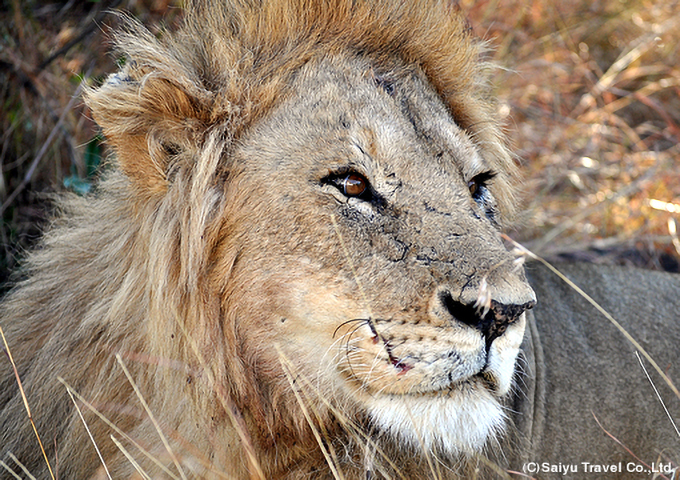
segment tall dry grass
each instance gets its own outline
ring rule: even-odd
[[[48,215],[49,203],[48,194],[68,188],[83,192],[92,186],[101,157],[105,154],[97,128],[80,98],[73,98],[81,81],[97,83],[116,68],[116,59],[109,54],[110,47],[109,36],[119,19],[111,12],[118,9],[129,11],[156,32],[166,23],[172,23],[180,14],[169,0],[79,0],[48,2],[33,0],[6,0],[0,11],[0,285],[17,265],[24,249],[33,244],[38,237]]]
[[[519,3],[501,0],[462,1],[477,32],[496,47],[492,59],[503,68],[494,77],[501,102],[499,115],[505,117],[527,180],[524,190],[527,208],[515,237],[539,253],[582,252],[579,256],[594,260],[623,261],[653,268],[677,270],[679,250],[673,222],[680,217],[680,161],[679,157],[680,123],[680,3],[642,0],[627,1],[609,0],[595,2],[576,0]]]

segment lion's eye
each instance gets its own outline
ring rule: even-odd
[[[344,194],[349,197],[360,197],[367,191],[368,187],[368,183],[366,179],[362,176],[356,173],[352,173],[339,180]]]
[[[331,175],[322,180],[322,183],[327,183],[332,185],[340,191],[344,196],[360,198],[363,200],[368,200],[372,199],[371,191],[368,180],[361,174],[354,172],[348,172],[346,173]]]
[[[472,180],[468,181],[468,186],[470,193],[473,197],[475,196],[479,188],[479,184],[477,180],[473,178]]]
[[[483,189],[487,186],[487,182],[492,179],[496,175],[492,172],[484,172],[474,177],[468,181],[468,186],[471,196],[476,199],[480,197],[483,193]]]

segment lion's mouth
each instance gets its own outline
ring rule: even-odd
[[[419,332],[408,337],[397,328],[378,328],[370,321],[361,347],[353,350],[362,361],[350,365],[351,376],[360,381],[364,389],[377,393],[408,395],[447,395],[451,392],[469,389],[482,389],[497,397],[505,394],[510,380],[502,377],[512,375],[512,371],[499,366],[510,360],[514,367],[514,360],[498,354],[498,349],[487,343],[483,337],[474,331],[441,331],[438,337]],[[361,367],[368,364],[368,368]]]
[[[489,370],[489,366],[488,361],[478,372],[473,374],[466,378],[460,379],[453,381],[447,386],[439,390],[444,391],[448,391],[464,383],[475,382],[481,383],[487,389],[494,393],[498,391],[499,385],[497,376]],[[415,367],[411,364],[406,360],[400,359],[394,356],[388,342],[385,342],[385,348],[388,353],[389,362],[397,372],[397,376],[403,376]],[[488,349],[486,353],[488,359]]]
[[[373,322],[369,321],[367,324],[372,334],[371,340],[374,345],[382,343],[382,345],[387,355],[389,363],[393,366],[399,376],[403,375],[413,368],[413,365],[406,360],[398,357],[394,354],[394,348],[388,339],[381,335],[377,330]]]

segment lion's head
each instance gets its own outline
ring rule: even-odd
[[[524,311],[536,302],[518,261],[503,245],[499,231],[513,212],[514,167],[487,96],[481,52],[456,7],[440,1],[405,2],[328,0],[316,3],[294,0],[193,5],[183,30],[159,40],[134,25],[118,36],[118,46],[130,58],[122,71],[88,94],[88,101],[115,153],[117,166],[101,186],[99,208],[112,212],[97,230],[115,238],[103,280],[135,294],[135,308],[111,300],[98,321],[82,312],[61,322],[99,321],[111,329],[140,325],[121,341],[106,336],[106,351],[127,349],[188,364],[189,376],[160,363],[144,394],[171,419],[167,422],[219,463],[243,466],[233,442],[246,443],[268,477],[294,470],[317,444],[312,433],[320,428],[331,436],[347,427],[347,419],[393,444],[439,451],[450,457],[476,452],[504,426],[501,398],[512,388],[515,363],[525,326]],[[108,257],[92,260],[89,275],[95,277]],[[97,223],[96,215],[82,215],[81,224]],[[92,388],[93,395],[102,400],[108,393]],[[191,415],[178,408],[188,402]]]
[[[474,133],[460,127],[421,69],[394,58],[379,63],[365,55],[342,52],[313,58],[297,71],[285,99],[241,138],[231,157],[239,169],[229,180],[235,184],[233,195],[243,200],[231,215],[242,215],[237,245],[238,258],[229,272],[242,291],[224,298],[224,309],[248,358],[255,358],[254,384],[265,385],[284,397],[292,394],[279,365],[281,354],[292,363],[295,372],[323,390],[325,399],[339,398],[378,427],[417,446],[419,442],[455,453],[475,451],[504,422],[498,399],[511,389],[515,358],[524,333],[523,311],[536,301],[517,263],[500,242],[499,226],[503,218],[496,199],[497,177],[505,175],[477,142]],[[234,255],[231,246],[217,257]]]

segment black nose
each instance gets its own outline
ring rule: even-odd
[[[518,319],[524,311],[533,307],[537,303],[534,301],[530,301],[523,304],[502,304],[492,299],[489,310],[484,314],[483,309],[469,304],[464,304],[454,300],[449,293],[444,293],[440,299],[452,317],[463,323],[479,330],[485,338],[487,351],[494,340],[502,335],[506,331],[507,327]]]

